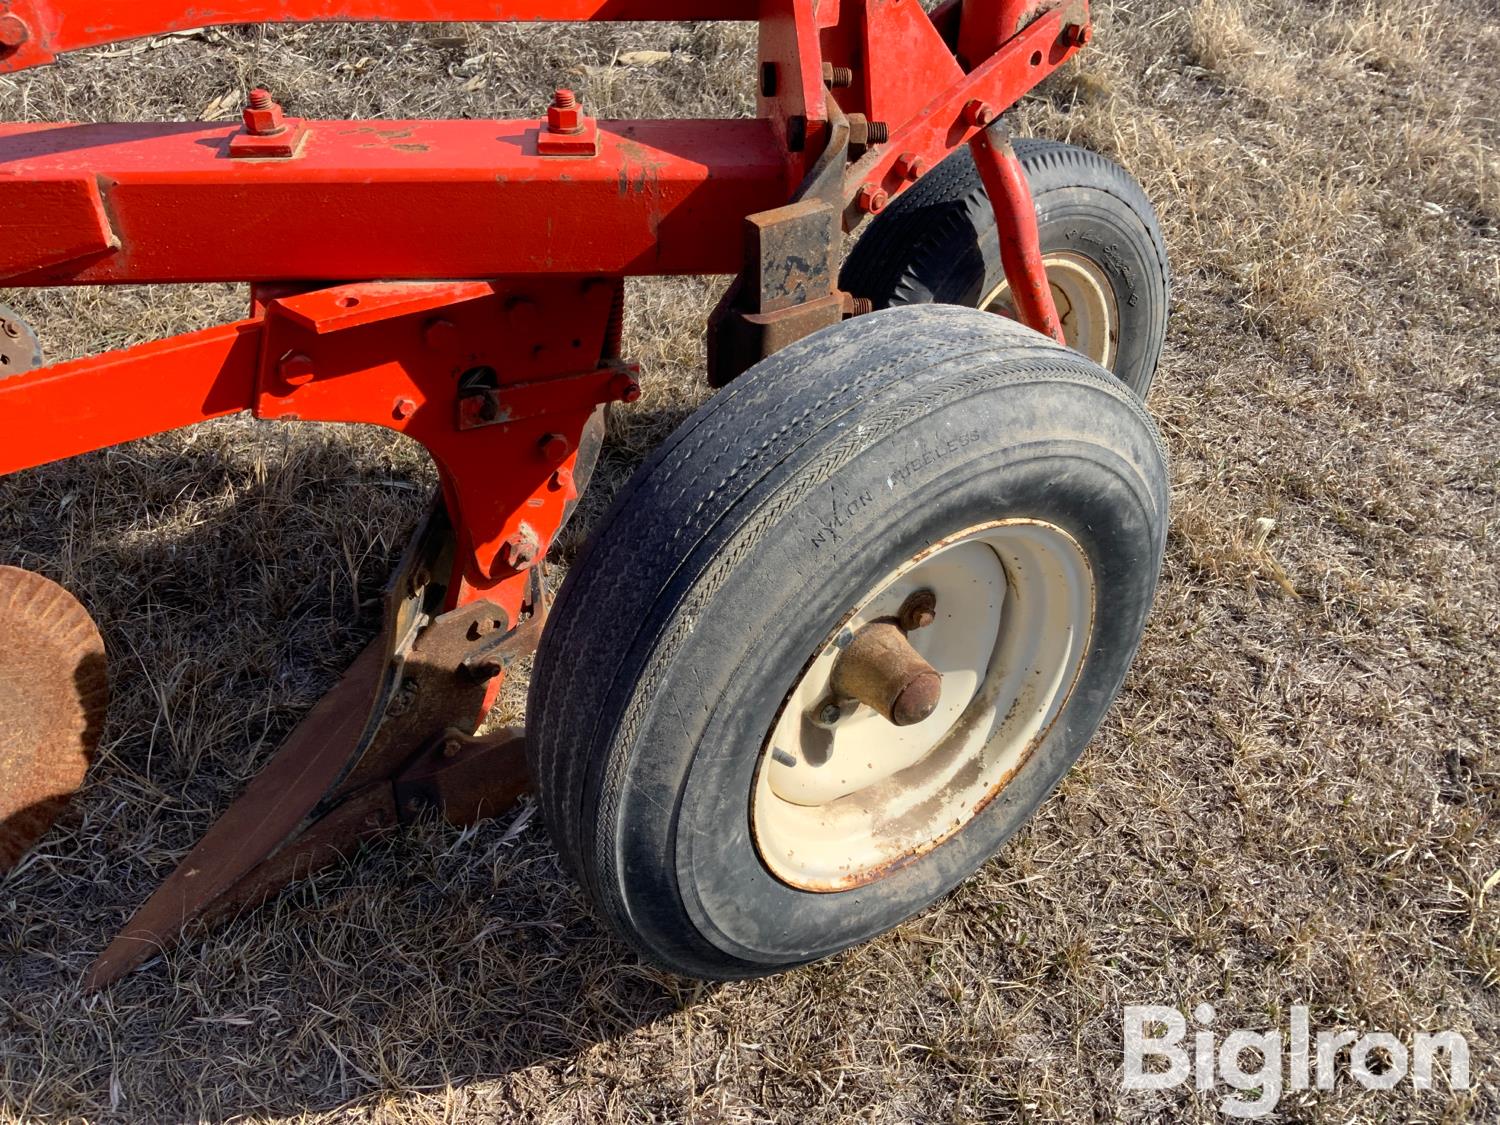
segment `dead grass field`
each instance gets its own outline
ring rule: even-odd
[[[1218,1120],[1218,1094],[1119,1092],[1122,1003],[1215,1004],[1220,1026],[1285,1027],[1289,1005],[1310,1004],[1314,1028],[1459,1029],[1474,1049],[1473,1091],[1288,1093],[1279,1118],[1306,1122],[1500,1120],[1500,418],[1500,26],[1492,0],[1120,1],[1099,4],[1096,44],[1014,114],[1017,131],[1075,141],[1116,157],[1138,174],[1162,214],[1177,278],[1172,332],[1151,405],[1175,457],[1174,525],[1157,609],[1138,663],[1103,732],[1060,792],[994,862],[947,901],[879,942],[778,979],[709,988],[643,971],[589,919],[528,809],[465,834],[434,825],[390,841],[95,997],[77,993],[81,970],[370,634],[378,587],[430,480],[413,449],[369,432],[224,422],[0,480],[0,561],[40,570],[77,591],[103,625],[116,688],[101,761],[71,814],[0,888],[0,1118],[7,1120],[739,1121]],[[469,116],[537,113],[564,79],[604,115],[748,112],[753,29],[731,27],[230,29],[72,58],[47,71],[0,79],[0,112],[10,119],[228,117],[253,81],[304,115]],[[595,492],[558,563],[638,459],[703,397],[701,327],[717,282],[633,282],[627,348],[645,366],[647,395],[617,418]],[[217,289],[0,293],[35,322],[56,359],[238,316],[243,293]],[[673,53],[649,69],[617,64],[617,52],[644,47]]]

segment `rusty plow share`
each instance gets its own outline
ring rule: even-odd
[[[495,604],[481,600],[444,613],[447,589],[440,577],[451,564],[454,546],[449,523],[438,506],[417,531],[386,587],[382,629],[353,662],[337,685],[303,718],[245,790],[142,906],[87,971],[86,989],[109,985],[172,945],[193,924],[210,925],[257,906],[289,883],[349,857],[359,845],[432,811],[463,827],[511,808],[527,785],[522,729],[508,728],[481,736],[453,724],[454,715],[480,719],[507,663],[534,648],[546,614],[539,566],[533,570],[521,621],[511,626]],[[87,612],[60,587],[36,574],[0,567],[0,619],[14,640],[0,656],[0,684],[16,685],[0,697],[0,780],[0,860],[7,868],[45,831],[80,785],[97,743],[107,691],[102,641]]]

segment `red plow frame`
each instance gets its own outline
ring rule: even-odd
[[[431,804],[460,821],[502,810],[524,786],[515,733],[478,740],[470,734],[499,690],[507,661],[534,643],[546,612],[538,566],[583,488],[601,437],[601,407],[639,395],[636,372],[619,353],[624,276],[675,274],[736,275],[709,327],[711,381],[720,385],[782,346],[864,310],[836,286],[842,237],[963,145],[970,145],[997,212],[1004,265],[1023,321],[1061,339],[1037,244],[1035,211],[999,116],[1089,41],[1087,0],[952,0],[928,14],[916,0],[550,0],[248,0],[188,8],[156,0],[0,1],[0,73],[46,64],[66,51],[206,24],[317,21],[759,20],[759,116],[745,120],[603,121],[563,90],[544,120],[328,121],[291,118],[262,90],[252,93],[240,124],[0,124],[0,285],[35,286],[238,281],[251,284],[250,315],[234,323],[0,378],[0,474],[227,415],[381,425],[419,440],[437,463],[444,501],[392,580],[385,631],[94,966],[90,983],[105,984],[171,942],[185,924],[241,907]]]

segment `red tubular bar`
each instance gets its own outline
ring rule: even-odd
[[[1020,320],[1025,324],[1062,343],[1066,343],[1040,252],[1035,205],[1023,170],[1013,150],[1006,127],[998,122],[976,136],[971,142],[971,150],[996,214],[1002,262]]]

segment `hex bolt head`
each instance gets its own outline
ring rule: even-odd
[[[313,360],[305,354],[293,352],[283,356],[278,365],[278,375],[282,382],[290,388],[301,387],[314,379],[316,370]]]
[[[535,530],[528,524],[523,522],[516,533],[507,538],[502,545],[499,554],[499,562],[513,570],[520,571],[527,570],[534,564],[541,550],[540,539]]]
[[[271,99],[269,92],[262,88],[256,88],[250,92],[246,106],[242,114],[245,131],[252,136],[275,136],[286,130],[282,107]]]
[[[910,181],[915,181],[927,171],[927,161],[918,154],[911,152],[904,152],[898,157],[893,166],[893,171],[901,178]]]
[[[1066,46],[1080,48],[1085,46],[1091,41],[1093,34],[1092,24],[1087,23],[1082,24],[1071,24],[1063,29],[1062,38]]]
[[[424,345],[433,350],[450,350],[457,344],[459,335],[456,326],[450,321],[440,318],[433,318],[425,324],[422,331]]]
[[[393,416],[399,420],[405,420],[411,418],[416,411],[417,405],[414,400],[408,397],[398,397],[395,402],[393,408]]]
[[[842,711],[838,704],[831,702],[824,704],[819,713],[819,721],[825,725],[832,725],[838,722],[842,715]]]
[[[538,443],[539,451],[543,458],[554,463],[562,461],[571,451],[571,444],[564,435],[556,433],[550,433],[543,436]]]
[[[583,131],[583,114],[574,92],[568,89],[558,89],[548,110],[548,131],[552,133],[567,134],[577,134]]]
[[[889,202],[889,193],[875,184],[867,184],[861,187],[856,200],[859,209],[869,214],[878,214],[885,209]]]
[[[23,19],[12,14],[7,13],[0,16],[0,53],[7,53],[21,47],[30,37],[30,29]]]
[[[972,127],[986,127],[995,121],[995,112],[989,104],[977,99],[967,103],[963,110],[963,119],[966,124]]]
[[[612,383],[611,390],[615,400],[629,404],[638,401],[641,396],[641,387],[639,382],[634,376],[627,373],[621,373]]]

